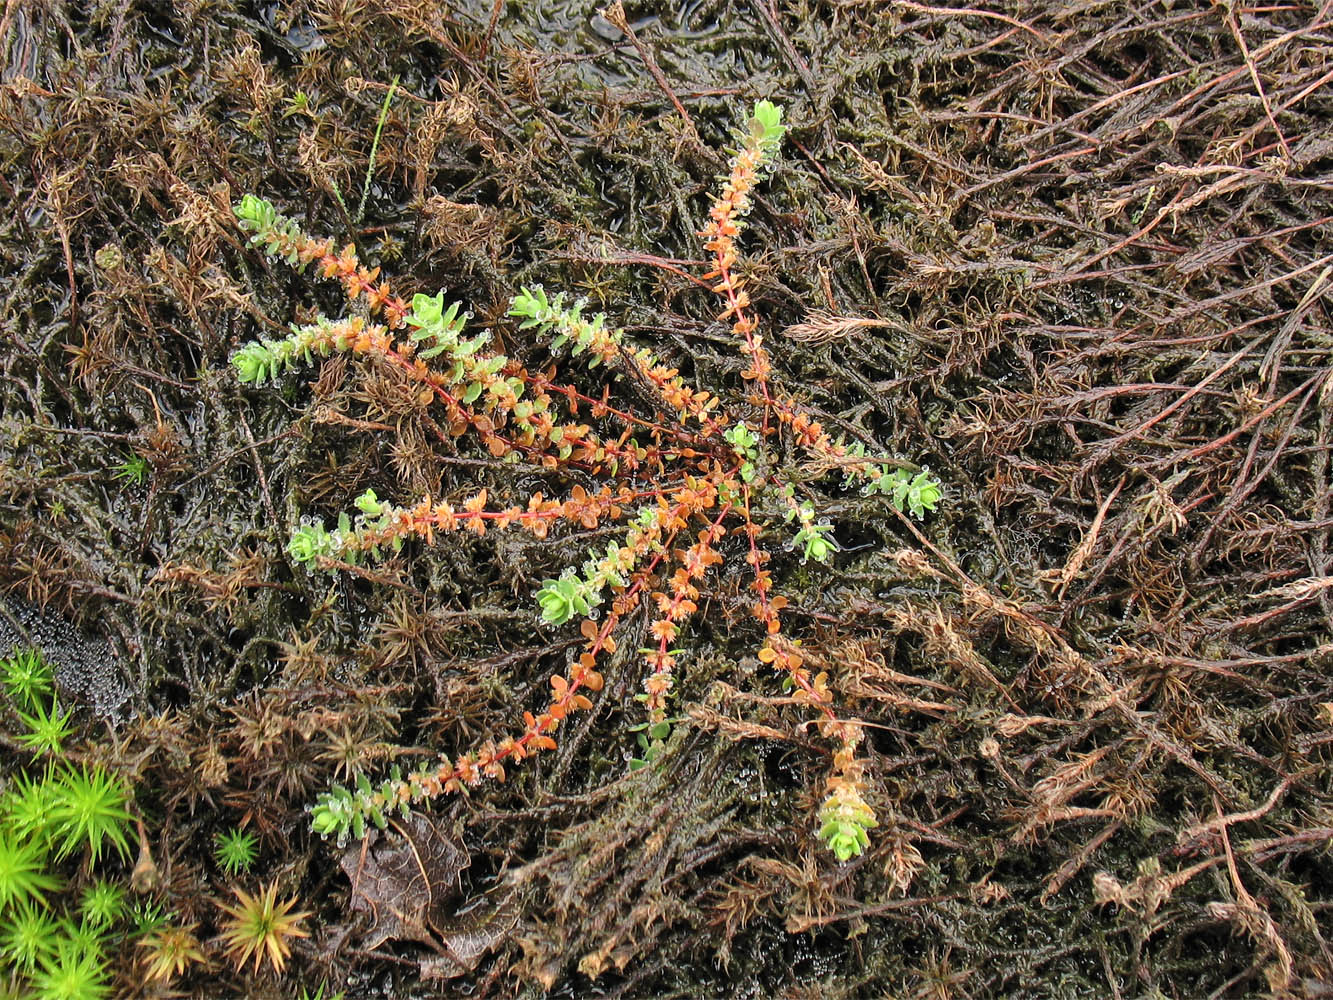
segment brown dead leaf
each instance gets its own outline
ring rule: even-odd
[[[466,850],[429,817],[415,813],[402,823],[393,823],[399,837],[372,831],[360,845],[347,851],[339,862],[352,883],[351,911],[368,913],[372,923],[361,945],[369,951],[387,940],[416,940],[439,950],[439,946],[428,929],[444,922],[445,905],[457,892],[459,873],[471,863]]]
[[[459,891],[459,874],[471,863],[465,848],[429,816],[414,814],[402,823],[393,823],[394,834],[371,833],[361,845],[346,852],[340,863],[352,883],[351,912],[368,914],[372,923],[361,943],[368,951],[389,940],[412,940],[428,946],[435,953],[420,960],[421,973],[425,979],[449,979],[471,972],[484,954],[507,941],[518,921],[519,908],[515,886],[502,884],[454,909],[452,905]]]
[[[441,923],[431,923],[443,942],[444,952],[438,956],[424,959],[420,965],[423,978],[453,978],[473,971],[484,954],[506,942],[517,924],[520,910],[517,891],[513,885],[503,884],[468,902],[463,908]]]

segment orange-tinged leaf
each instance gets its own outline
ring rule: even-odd
[[[680,629],[671,621],[659,619],[653,623],[650,631],[654,638],[667,642],[674,640]]]

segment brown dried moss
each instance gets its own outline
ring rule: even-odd
[[[204,860],[212,834],[245,818],[262,834],[266,878],[281,871],[319,922],[290,960],[302,980],[351,981],[347,995],[431,995],[419,945],[382,943],[368,954],[344,923],[349,886],[301,811],[313,791],[349,767],[470,743],[533,703],[564,637],[534,633],[531,587],[590,539],[471,539],[333,583],[292,573],[280,548],[297,509],[342,509],[366,486],[405,494],[477,482],[502,491],[516,473],[473,451],[439,454],[428,416],[386,383],[317,379],[311,419],[239,390],[224,367],[229,350],[321,294],[237,251],[227,204],[256,190],[431,291],[446,284],[519,355],[537,352],[499,319],[511,290],[534,279],[583,292],[712,391],[735,391],[739,359],[706,294],[657,262],[690,260],[735,103],[759,95],[787,104],[795,143],[753,216],[745,261],[781,379],[834,427],[928,461],[949,487],[948,511],[914,534],[874,502],[827,490],[845,550],[834,573],[776,564],[806,643],[869,730],[880,837],[860,862],[831,866],[810,837],[824,763],[776,685],[767,699],[736,694],[747,643],[727,634],[744,613],[736,580],[714,580],[681,697],[694,711],[659,771],[624,779],[636,678],[628,662],[553,759],[451,812],[471,856],[464,899],[512,885],[519,921],[465,976],[479,995],[602,990],[620,995],[1190,996],[1313,995],[1333,973],[1330,951],[1330,648],[1330,240],[1333,100],[1326,76],[1333,26],[1317,6],[1013,4],[997,9],[852,1],[625,11],[633,39],[591,9],[439,6],[402,1],[80,6],[49,0],[0,13],[0,184],[13,210],[0,220],[0,583],[11,598],[108,641],[136,718],[119,724],[109,754],[137,782],[159,869],[183,917],[209,925],[216,875]],[[333,192],[354,206],[387,83],[398,75],[364,222],[354,226]],[[201,997],[250,988],[221,966],[183,985]],[[112,467],[138,454],[152,470],[143,487],[121,485]]]

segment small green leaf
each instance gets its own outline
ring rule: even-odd
[[[443,307],[444,291],[442,290],[433,297],[420,292],[414,295],[411,305],[411,312],[404,318],[408,324],[417,327],[427,328],[439,325],[441,319]]]
[[[354,501],[356,507],[369,517],[378,517],[385,506],[378,499],[374,489],[368,489]]]
[[[755,104],[750,122],[750,130],[752,138],[766,155],[771,155],[776,152],[783,139],[786,129],[782,124],[783,111],[781,107],[763,99]]]

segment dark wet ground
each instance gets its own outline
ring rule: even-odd
[[[173,983],[182,996],[300,996],[325,982],[350,996],[1139,997],[1325,996],[1329,977],[1333,605],[1329,463],[1333,169],[1333,13],[1324,5],[799,3],[628,7],[625,32],[589,5],[440,5],[402,0],[70,4],[11,0],[0,15],[0,199],[0,589],[0,646],[20,632],[46,649],[79,716],[81,746],[131,780],[162,885],[151,893],[198,933],[207,958]],[[834,430],[941,477],[946,503],[914,533],[886,507],[780,449],[844,547],[830,567],[800,564],[773,529],[775,589],[792,600],[787,627],[867,731],[871,799],[882,823],[864,857],[838,865],[814,836],[829,748],[758,660],[741,559],[706,581],[678,683],[679,724],[659,766],[629,776],[642,665],[619,657],[592,711],[570,718],[558,749],[437,808],[435,844],[461,845],[469,864],[433,888],[424,936],[368,934],[336,847],[311,835],[305,807],[351,769],[375,775],[519,730],[577,641],[575,629],[540,626],[531,591],[610,535],[461,535],[360,574],[309,573],[283,550],[302,514],[331,519],[367,487],[400,502],[488,489],[515,502],[575,485],[534,466],[501,466],[466,437],[451,451],[431,437],[431,415],[373,368],[338,358],[263,390],[238,385],[226,360],[241,343],[342,305],[335,285],[293,273],[242,247],[229,206],[250,191],[385,269],[402,295],[448,288],[509,353],[536,367],[549,355],[502,314],[517,288],[537,281],[581,295],[730,406],[744,407],[740,355],[714,298],[673,269],[702,274],[701,228],[733,127],[757,97],[784,104],[791,133],[741,245],[779,383]],[[273,882],[311,914],[284,978],[238,971],[218,940],[220,899]],[[241,824],[261,840],[253,874],[228,879],[212,860],[213,835]],[[124,995],[150,995],[133,945],[110,959]],[[381,106],[397,78],[362,213],[361,194]],[[26,765],[5,714],[7,772]],[[396,831],[373,850],[428,842]]]

